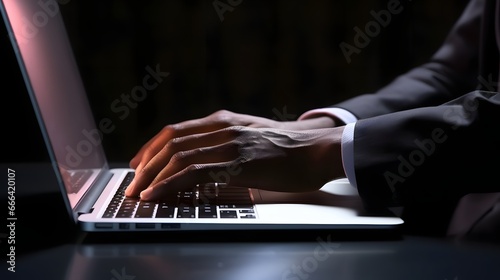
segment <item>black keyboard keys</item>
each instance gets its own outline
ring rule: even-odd
[[[156,203],[154,202],[144,201],[140,201],[136,211],[135,218],[151,218],[153,215],[155,209]]]
[[[178,205],[177,218],[195,218],[195,211],[197,204],[197,196],[195,191],[183,191],[185,192],[180,192],[178,196]]]
[[[176,209],[175,204],[167,202],[161,202],[158,204],[158,208],[155,217],[158,218],[172,218],[174,217],[175,207]]]
[[[235,218],[239,217],[237,215],[237,211],[235,210],[220,210],[220,217],[223,218]]]
[[[178,218],[182,219],[197,218],[209,219],[226,218],[234,219],[235,218],[256,218],[252,199],[248,188],[244,188],[230,187],[226,186],[208,185],[199,186],[193,190],[180,192],[168,200],[156,201],[142,201],[138,198],[133,198],[125,197],[125,190],[135,176],[133,172],[127,175],[102,216],[105,218]]]
[[[139,198],[126,198],[121,205],[116,215],[117,218],[129,218],[133,216],[136,207],[139,203]]]
[[[185,206],[179,205],[178,209],[177,218],[195,218],[195,207],[193,206]]]
[[[201,218],[217,218],[217,209],[216,205],[204,204],[206,205],[199,205],[198,210],[198,217]]]

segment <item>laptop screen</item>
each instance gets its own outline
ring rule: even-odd
[[[66,32],[57,1],[53,0],[2,0],[2,11],[25,81],[30,96],[51,158],[54,164],[59,181],[64,184],[64,190],[68,197],[69,203],[73,209],[92,182],[106,166],[105,156],[101,143],[102,132],[97,129],[94,120]]]

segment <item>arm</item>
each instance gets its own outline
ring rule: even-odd
[[[473,91],[477,81],[479,66],[481,24],[483,20],[485,0],[473,0],[469,4],[443,44],[429,63],[408,72],[374,94],[363,95],[336,105],[351,112],[360,119],[356,124],[354,135],[354,166],[357,185],[361,195],[371,201],[405,203],[409,200],[420,200],[426,197],[438,200],[443,197],[460,196],[467,192],[488,189],[490,184],[482,184],[480,188],[472,181],[478,181],[477,174],[483,174],[482,178],[491,179],[490,173],[484,174],[486,170],[492,170],[484,162],[484,156],[495,151],[496,130],[491,130],[492,122],[500,117],[491,109],[497,107],[497,96],[489,93]],[[431,180],[440,185],[439,189],[429,185]],[[458,185],[452,184],[457,180]]]
[[[318,189],[330,180],[345,176],[340,158],[340,138],[344,127],[336,127],[336,119],[325,116],[319,116],[311,119],[289,122],[280,122],[264,118],[224,111],[220,111],[203,118],[191,120],[167,126],[143,146],[129,164],[136,170],[136,175],[126,192],[127,196],[139,196],[146,200],[160,199],[163,194],[182,190],[198,184],[211,182],[230,183],[235,186],[258,188],[277,191],[303,192]],[[291,172],[298,164],[301,168],[301,172]]]
[[[418,107],[438,105],[460,96],[475,89],[477,82],[478,62],[480,43],[480,33],[482,16],[485,0],[472,0],[449,34],[441,48],[436,52],[429,62],[406,73],[373,94],[364,94],[335,105],[335,107],[343,108],[351,112],[359,119],[365,118]]]
[[[393,194],[397,198],[396,185],[409,184],[412,180],[397,175],[386,179],[383,174],[389,174],[389,166],[396,167],[396,175],[400,161],[398,157],[408,155],[413,151],[418,151],[415,141],[432,137],[432,130],[451,126],[444,115],[451,110],[468,110],[467,104],[462,104],[464,98],[455,100],[455,105],[450,108],[450,104],[437,106],[472,91],[476,87],[479,64],[480,37],[485,1],[481,0],[473,0],[469,4],[441,47],[432,58],[430,62],[408,72],[375,93],[362,95],[337,104],[333,107],[345,109],[361,120],[355,124],[353,152],[351,154],[354,167],[345,166],[345,170],[355,169],[355,178],[350,177],[350,181],[356,183],[364,196],[390,202]],[[440,164],[448,164],[449,158],[455,154],[445,154]],[[313,117],[328,113],[327,108],[314,114],[305,114]],[[455,119],[460,122],[459,114],[455,112]],[[460,136],[461,142],[467,136]],[[424,172],[416,172],[415,177]],[[463,129],[465,135],[468,130]],[[437,172],[431,176],[438,176]],[[410,169],[408,173],[414,173]]]
[[[130,164],[138,171],[136,178],[127,191],[127,195],[137,195],[146,188],[155,189],[157,194],[161,193],[160,189],[176,189],[194,183],[195,179],[209,180],[214,178],[207,178],[206,174],[217,174],[225,169],[252,166],[251,162],[263,161],[268,163],[280,157],[278,153],[268,157],[255,157],[250,160],[240,153],[246,149],[259,150],[259,143],[270,144],[262,151],[284,151],[285,159],[280,166],[292,168],[291,160],[304,156],[300,166],[322,166],[322,176],[313,176],[322,180],[312,183],[316,189],[329,180],[346,174],[340,163],[340,140],[344,127],[329,130],[313,131],[309,130],[338,125],[340,119],[327,117],[327,114],[316,114],[307,119],[296,122],[277,123],[269,120],[226,112],[215,114],[199,120],[193,120],[167,127],[144,146]],[[462,65],[464,71],[444,62],[445,58],[461,50],[457,48],[452,51],[443,47],[432,63],[403,76],[377,94],[363,96],[338,104],[359,117],[367,117],[405,109],[433,101],[450,98],[454,82],[460,80],[458,73],[465,75],[467,67]],[[255,178],[255,175],[266,174],[266,168],[262,169],[246,167],[242,177],[240,173],[230,178],[236,179],[243,184],[252,184],[252,187],[271,188],[277,187],[284,191],[299,191],[308,189],[308,185],[276,185],[267,176]],[[455,31],[465,37],[475,35],[463,27],[469,20],[463,17]],[[413,97],[402,96],[405,80],[412,84],[419,85],[407,90]],[[232,126],[240,126],[277,128],[280,130],[249,130]],[[356,124],[354,147],[356,164],[357,157],[358,125]],[[247,142],[252,143],[245,147],[237,148],[243,142],[241,137],[249,137]],[[468,7],[469,14],[478,10],[477,4]],[[435,88],[440,83],[449,90],[443,92]],[[290,169],[282,167],[280,175],[286,175]],[[378,104],[383,108],[379,109],[362,104]],[[289,130],[306,130],[301,135]],[[431,79],[441,71],[442,76],[438,77],[437,81]],[[385,199],[382,194],[374,199]],[[234,149],[225,150],[226,144]],[[305,172],[306,178],[313,174]],[[323,176],[327,170],[331,175]],[[258,136],[273,137],[262,139]],[[331,153],[318,152],[318,149]],[[457,39],[450,38],[448,43]],[[291,146],[282,146],[283,142]],[[148,190],[149,196],[154,190]],[[208,139],[216,141],[211,143]]]
[[[477,82],[478,59],[480,45],[479,35],[483,18],[484,0],[470,1],[463,14],[449,34],[443,45],[436,53],[429,62],[406,73],[373,94],[366,94],[355,97],[327,108],[312,110],[302,115],[299,120],[311,119],[322,116],[328,116],[334,119],[339,123],[347,124],[351,123],[350,128],[345,130],[342,149],[344,168],[352,185],[357,186],[357,182],[355,174],[353,140],[353,128],[357,120],[425,106],[436,106],[473,90]]]
[[[500,93],[474,91],[450,102],[439,106],[419,108],[362,120],[357,123],[354,135],[354,157],[359,193],[368,200],[386,204],[394,202],[405,204],[438,201],[445,198],[453,199],[470,192],[498,191],[497,166],[496,162],[500,156],[500,135],[497,122],[500,118]]]

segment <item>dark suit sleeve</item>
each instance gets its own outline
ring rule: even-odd
[[[467,193],[500,192],[500,93],[480,91],[473,91],[445,104],[401,111],[357,121],[354,133],[354,164],[358,190],[368,209],[374,211],[392,205],[404,206],[403,217],[406,229],[415,233],[430,234],[445,233],[447,225],[459,199]]]
[[[434,55],[429,62],[398,77],[394,81],[373,94],[365,94],[334,105],[343,108],[351,112],[360,119],[418,107],[438,105],[471,91],[475,89],[477,83],[478,63],[478,57],[480,45],[480,34],[484,4],[484,0],[473,0],[469,4],[457,22],[448,35],[443,45]]]
[[[416,203],[437,202],[444,199],[456,199],[468,192],[481,192],[500,191],[499,167],[500,153],[500,93],[481,91],[474,91],[442,105],[408,110],[365,119],[358,121],[354,134],[354,157],[357,185],[362,197],[374,202],[407,204]]]
[[[500,97],[498,93],[474,90],[477,82],[481,27],[484,1],[480,0],[472,0],[452,30],[443,45],[428,63],[403,75],[376,93],[359,96],[336,105],[351,112],[359,118],[354,131],[354,162],[358,189],[362,197],[369,203],[413,205],[411,204],[438,204],[444,201],[454,201],[465,193],[499,190],[500,183],[497,178],[500,156],[500,124]]]

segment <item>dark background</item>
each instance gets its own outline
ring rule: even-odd
[[[464,0],[428,0],[400,1],[404,9],[399,15],[393,15],[389,25],[381,30],[360,53],[351,56],[352,62],[348,63],[339,46],[342,41],[354,45],[354,27],[364,28],[367,23],[374,20],[369,11],[387,10],[387,0],[321,0],[317,1],[279,0],[258,1],[244,0],[220,18],[211,0],[128,1],[66,0],[61,8],[96,119],[110,118],[117,127],[112,133],[104,135],[104,144],[109,161],[128,161],[142,144],[167,124],[204,116],[221,109],[279,119],[284,113],[297,117],[307,110],[329,105],[358,94],[374,91],[405,71],[426,61],[439,46],[468,1]],[[46,161],[48,156],[8,37],[3,24],[0,30],[0,77],[4,120],[2,162]],[[111,104],[123,94],[130,94],[134,87],[142,84],[142,79],[148,74],[146,66],[155,69],[158,64],[160,71],[171,73],[123,118],[111,109]]]

